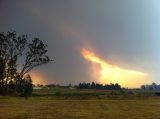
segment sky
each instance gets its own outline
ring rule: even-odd
[[[38,37],[46,43],[48,44],[48,55],[55,61],[37,68],[30,72],[33,79],[34,83],[40,83],[45,84],[52,83],[66,85],[70,83],[75,84],[82,82],[92,82],[109,83],[107,78],[108,76],[115,77],[118,71],[117,79],[109,82],[114,82],[118,80],[121,85],[123,79],[123,86],[128,87],[137,87],[143,84],[154,82],[160,84],[160,30],[160,0],[26,0],[0,0],[0,32],[5,32],[12,29],[17,31],[18,35],[27,34],[30,39]],[[134,73],[131,76],[130,73],[126,76],[126,72],[135,72],[145,75],[145,79],[136,75],[136,78],[133,78]],[[84,49],[90,57],[96,57],[96,61],[90,58],[88,58],[82,53]],[[112,70],[108,70],[108,66],[112,66]],[[107,75],[107,71],[111,71],[110,75]],[[123,78],[125,74],[125,80]]]

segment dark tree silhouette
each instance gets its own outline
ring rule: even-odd
[[[0,33],[0,91],[1,95],[3,92],[4,94],[9,93],[6,91],[12,92],[16,92],[20,93],[21,92],[23,94],[33,88],[28,84],[32,84],[31,77],[28,75],[26,78],[26,74],[34,68],[43,64],[45,64],[51,61],[53,61],[46,55],[47,51],[47,45],[43,43],[43,41],[38,38],[34,38],[32,41],[28,40],[27,35],[17,36],[16,32],[14,31],[8,31],[6,34],[3,32]],[[20,59],[21,61],[24,59],[23,63],[18,62]],[[24,88],[28,86],[30,89]]]
[[[160,83],[159,85],[155,83],[153,83],[149,85],[143,85],[142,84],[141,89],[146,90],[160,90]]]
[[[114,90],[121,90],[122,89],[120,85],[116,83],[117,84],[107,84],[105,85],[97,83],[92,82],[91,84],[89,83],[79,83],[78,88],[83,89],[101,89]]]
[[[45,64],[51,61],[47,55],[45,55],[47,51],[46,49],[47,45],[42,42],[42,41],[37,38],[36,37],[33,41],[32,39],[32,43],[28,44],[29,51],[26,54],[26,59],[24,65],[23,63],[23,68],[20,74],[23,78],[23,76],[34,68],[43,64]]]

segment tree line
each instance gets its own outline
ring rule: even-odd
[[[84,89],[100,89],[115,90],[121,90],[122,89],[120,85],[118,83],[114,84],[110,83],[112,84],[105,84],[105,85],[93,82],[92,83],[88,83],[82,82],[84,83],[80,83],[77,85],[72,85],[71,83],[67,85],[53,84],[42,85],[38,84],[33,86],[38,87],[42,87],[46,88],[44,87],[51,88],[57,87],[62,88],[69,88]]]
[[[118,83],[114,84],[110,83],[112,84],[105,84],[105,85],[93,82],[91,83],[80,83],[78,84],[78,88],[83,89],[102,89],[115,90],[120,90],[121,88],[121,87]]]
[[[43,43],[43,41],[38,38],[35,38],[31,40],[28,39],[27,35],[25,35],[17,36],[17,35],[16,31],[8,31],[7,33],[1,32],[0,35],[0,93],[1,95],[10,94],[16,94],[20,95],[25,96],[31,95],[33,86],[31,77],[28,73],[34,68],[43,64],[45,64],[51,61],[53,61],[46,55],[47,51],[47,45]]]
[[[142,84],[141,89],[146,90],[160,90],[160,83],[159,85],[155,83],[153,83],[149,85],[143,85]]]

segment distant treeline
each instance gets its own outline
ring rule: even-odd
[[[92,83],[88,83],[82,82],[84,83],[79,83],[78,85],[74,85],[70,84],[66,85],[53,84],[43,85],[37,84],[39,85],[33,85],[36,87],[46,87],[50,88],[55,87],[66,88],[70,88],[85,89],[103,89],[114,90],[127,89],[129,88],[122,88],[121,85],[117,84],[119,83],[114,84],[110,83],[112,84],[101,84],[93,82]],[[155,83],[153,83],[149,85],[141,85],[140,89],[139,87],[138,89],[147,90],[160,90],[160,83],[159,85]]]
[[[53,84],[49,84],[44,86],[42,85],[36,85],[39,87],[49,87],[47,88],[56,87],[71,88],[84,89],[103,89],[114,90],[118,90],[122,89],[120,85],[118,83],[114,84],[105,84],[105,85],[93,82],[92,83],[88,83],[82,82],[84,83],[80,83],[77,85],[72,86],[72,84],[70,84],[66,86],[59,85]]]
[[[118,83],[114,84],[105,84],[105,85],[97,83],[91,82],[93,83],[79,83],[78,88],[83,89],[102,89],[115,90],[120,90],[121,88],[121,87]]]
[[[160,90],[160,84],[158,85],[155,83],[150,84],[152,85],[143,85],[142,84],[141,89],[146,90]]]

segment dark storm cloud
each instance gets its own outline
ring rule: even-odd
[[[62,84],[75,83],[85,81],[91,81],[95,80],[90,75],[90,70],[89,66],[83,59],[80,54],[80,49],[84,47],[92,49],[98,54],[109,62],[115,64],[125,67],[144,71],[148,73],[152,72],[154,62],[153,58],[154,46],[158,40],[153,39],[153,34],[152,34],[154,25],[153,20],[155,11],[153,2],[146,0],[99,0],[100,1],[94,0],[54,0],[56,1],[48,0],[36,0],[32,1],[30,0],[26,1],[20,0],[11,1],[8,0],[0,2],[0,13],[1,23],[0,31],[6,31],[10,29],[15,29],[19,34],[26,33],[31,37],[39,37],[46,42],[49,46],[49,50],[48,54],[56,61],[35,70],[45,75],[47,81],[51,82],[64,83]],[[158,82],[157,78],[154,80]]]

